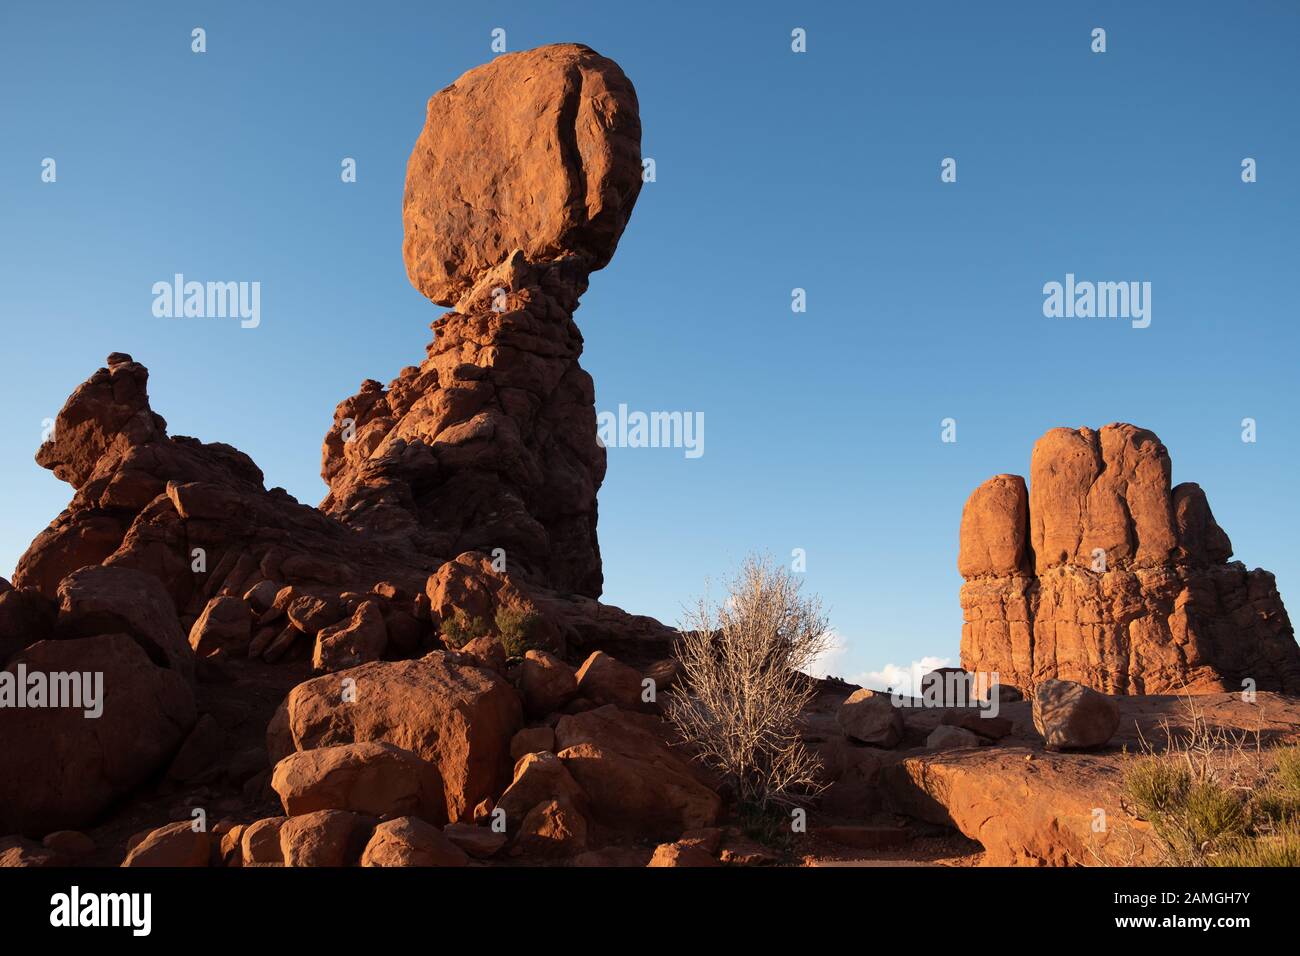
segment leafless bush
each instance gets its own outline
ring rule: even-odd
[[[685,689],[667,699],[667,714],[685,740],[694,746],[699,758],[733,785],[742,804],[763,811],[772,805],[796,805],[817,792],[818,758],[801,742],[798,725],[800,715],[816,693],[816,684],[804,673],[831,644],[827,623],[818,598],[801,596],[801,583],[788,571],[765,558],[750,557],[728,586],[728,597],[718,606],[703,598],[687,613],[676,648]]]

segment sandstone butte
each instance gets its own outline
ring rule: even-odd
[[[36,461],[75,489],[70,505],[30,544],[10,582],[0,579],[0,664],[6,672],[91,670],[104,674],[103,716],[91,721],[73,709],[0,709],[0,866],[470,866],[538,862],[585,866],[764,866],[779,856],[739,831],[726,791],[671,734],[658,702],[641,699],[643,680],[675,693],[671,628],[603,603],[595,498],[606,468],[574,313],[592,272],[609,264],[642,186],[637,94],[618,66],[582,45],[562,44],[497,57],[433,96],[406,172],[404,261],[412,284],[445,311],[423,361],[340,402],[323,443],[321,473],[330,489],[318,509],[298,503],[233,446],[172,435],[148,401],[148,369],[117,352],[69,397]],[[1155,693],[1191,683],[1207,692],[1254,676],[1266,709],[1224,693],[1204,698],[1212,719],[1234,727],[1261,721],[1272,740],[1296,732],[1300,703],[1268,690],[1297,691],[1296,646],[1270,574],[1227,563],[1231,549],[1196,485],[1169,488],[1169,459],[1153,435],[1127,425],[1052,432],[1035,449],[1031,491],[1015,476],[992,478],[969,501],[962,521],[963,664],[1042,691],[990,721],[961,705],[893,710],[886,696],[824,680],[800,732],[821,757],[824,791],[802,854],[810,862],[886,852],[908,861],[912,838],[945,826],[948,856],[997,864],[1131,863],[1155,859],[1149,825],[1129,815],[1119,792],[1118,748],[1153,736],[1179,702]],[[1111,698],[1047,678],[1070,678],[1110,693],[1151,695]],[[1097,806],[1115,823],[1106,835],[1091,828]],[[210,829],[198,833],[186,822],[201,805]],[[1105,552],[1107,570],[1091,570],[1094,549]]]
[[[1028,488],[1022,476],[1003,474],[988,479],[971,494],[962,512],[958,568],[964,580],[960,596],[964,617],[960,660],[967,671],[997,672],[1001,681],[1025,689],[1049,679],[1068,679],[1110,694],[1177,694],[1255,689],[1300,694],[1300,650],[1272,574],[1231,560],[1232,544],[1215,520],[1202,488],[1190,482],[1171,487],[1171,461],[1165,446],[1148,430],[1117,422],[1097,430],[1060,428],[1049,430],[1033,447]]]

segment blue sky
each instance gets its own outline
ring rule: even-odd
[[[1284,600],[1300,595],[1295,372],[1300,195],[1298,118],[1300,6],[1294,3],[752,3],[729,10],[706,4],[176,3],[4,4],[0,17],[0,306],[4,345],[0,575],[68,501],[70,489],[32,463],[43,420],[115,349],[150,366],[152,403],[173,432],[236,444],[301,501],[320,501],[319,448],[335,405],[368,376],[386,381],[421,358],[438,310],[408,285],[401,259],[401,200],[406,162],[430,95],[490,56],[490,31],[504,27],[512,51],[556,41],[581,41],[619,62],[639,90],[646,154],[657,162],[611,266],[596,275],[577,315],[600,408],[704,411],[706,454],[694,460],[673,449],[611,449],[599,512],[607,601],[675,623],[683,604],[753,551],[807,551],[807,587],[823,597],[845,648],[829,669],[853,677],[926,657],[957,659],[960,631],[956,546],[961,504],[980,480],[999,472],[1027,473],[1031,444],[1046,428],[1130,421],[1157,431],[1173,456],[1175,479],[1201,482],[1240,559],[1275,571]],[[195,278],[262,282],[262,324],[154,318],[151,286],[179,271]],[[1044,318],[1042,285],[1065,277],[1152,282],[1152,324]],[[358,183],[340,183],[341,158],[357,159]],[[808,53],[790,52],[792,28],[807,29]],[[208,53],[190,52],[193,27],[207,29]],[[940,183],[942,158],[957,159],[957,183]],[[1242,158],[1257,159],[1258,183],[1241,183]],[[1090,52],[1092,28],[1107,29],[1107,53]],[[1258,442],[1241,442],[1242,418],[1258,420]],[[792,288],[807,289],[808,312],[791,312]],[[957,420],[957,442],[940,442],[941,419]],[[57,183],[40,182],[43,158],[57,160]]]

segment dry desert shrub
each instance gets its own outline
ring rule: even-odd
[[[1124,794],[1158,837],[1165,863],[1172,866],[1292,866],[1300,864],[1300,748],[1286,747],[1269,753],[1263,749],[1258,731],[1252,732],[1212,727],[1190,694],[1184,701],[1186,727],[1176,728],[1165,722],[1166,746],[1159,750],[1144,739],[1142,751],[1125,769]]]
[[[692,745],[699,759],[719,774],[733,787],[743,812],[763,814],[774,808],[799,804],[820,790],[816,777],[820,762],[800,739],[799,717],[815,695],[816,684],[804,673],[829,646],[830,637],[819,599],[801,595],[801,583],[789,571],[765,558],[750,557],[727,587],[727,599],[716,605],[703,597],[686,616],[676,648],[684,689],[666,699],[667,714],[685,741]]]

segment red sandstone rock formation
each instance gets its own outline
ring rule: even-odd
[[[1271,573],[1230,561],[1231,543],[1214,519],[1203,491],[1192,482],[1170,487],[1170,458],[1155,434],[1128,424],[1112,424],[1099,430],[1054,428],[1034,446],[1028,491],[1021,477],[1001,474],[983,483],[968,499],[962,515],[958,568],[965,580],[960,593],[965,617],[960,658],[968,671],[998,672],[1003,682],[1027,688],[1050,678],[1072,680],[1109,693],[1136,694],[1237,690],[1250,678],[1258,689],[1300,693],[1300,650]]]
[[[427,120],[409,161],[404,206],[404,257],[411,282],[435,303],[455,308],[433,323],[435,338],[422,365],[405,368],[386,388],[372,380],[339,406],[322,452],[322,473],[331,490],[320,507],[341,521],[424,552],[443,554],[503,549],[509,568],[542,585],[593,598],[601,593],[602,578],[596,532],[596,494],[605,472],[605,451],[596,438],[593,383],[578,363],[583,340],[572,318],[591,272],[609,263],[641,187],[640,130],[635,90],[616,64],[579,45],[556,45],[500,57],[470,72],[429,100]]]
[[[412,282],[435,302],[456,308],[439,319],[423,365],[405,369],[387,389],[372,381],[340,406],[324,446],[322,474],[331,488],[319,511],[265,485],[256,464],[229,445],[170,435],[148,402],[148,369],[118,352],[68,399],[36,461],[75,487],[73,501],[21,558],[12,584],[0,579],[0,668],[45,665],[105,672],[104,717],[96,723],[68,710],[0,709],[0,832],[36,837],[70,826],[91,826],[151,788],[196,783],[234,789],[248,823],[220,822],[212,840],[194,841],[163,826],[131,839],[129,865],[336,865],[362,858],[374,865],[448,861],[497,852],[505,838],[462,832],[485,822],[511,782],[512,752],[528,700],[534,740],[546,729],[595,792],[552,807],[554,794],[515,809],[511,832],[523,829],[544,854],[579,852],[588,845],[587,808],[600,822],[617,816],[618,795],[634,781],[642,797],[630,824],[712,818],[720,801],[667,751],[668,727],[643,713],[627,725],[611,704],[595,732],[558,743],[550,727],[608,700],[640,709],[638,666],[665,655],[674,632],[656,621],[598,603],[602,579],[596,532],[596,493],[605,471],[605,451],[597,441],[592,380],[578,363],[583,341],[572,317],[591,272],[608,264],[641,187],[636,93],[617,65],[578,45],[559,45],[498,58],[434,96],[407,172],[405,260]],[[488,632],[464,644],[441,635],[441,624],[462,620]],[[274,788],[290,818],[265,816]],[[410,815],[375,828],[370,813]],[[45,860],[15,836],[18,858]],[[236,752],[251,730],[266,742]],[[435,829],[449,815],[457,843]]]

